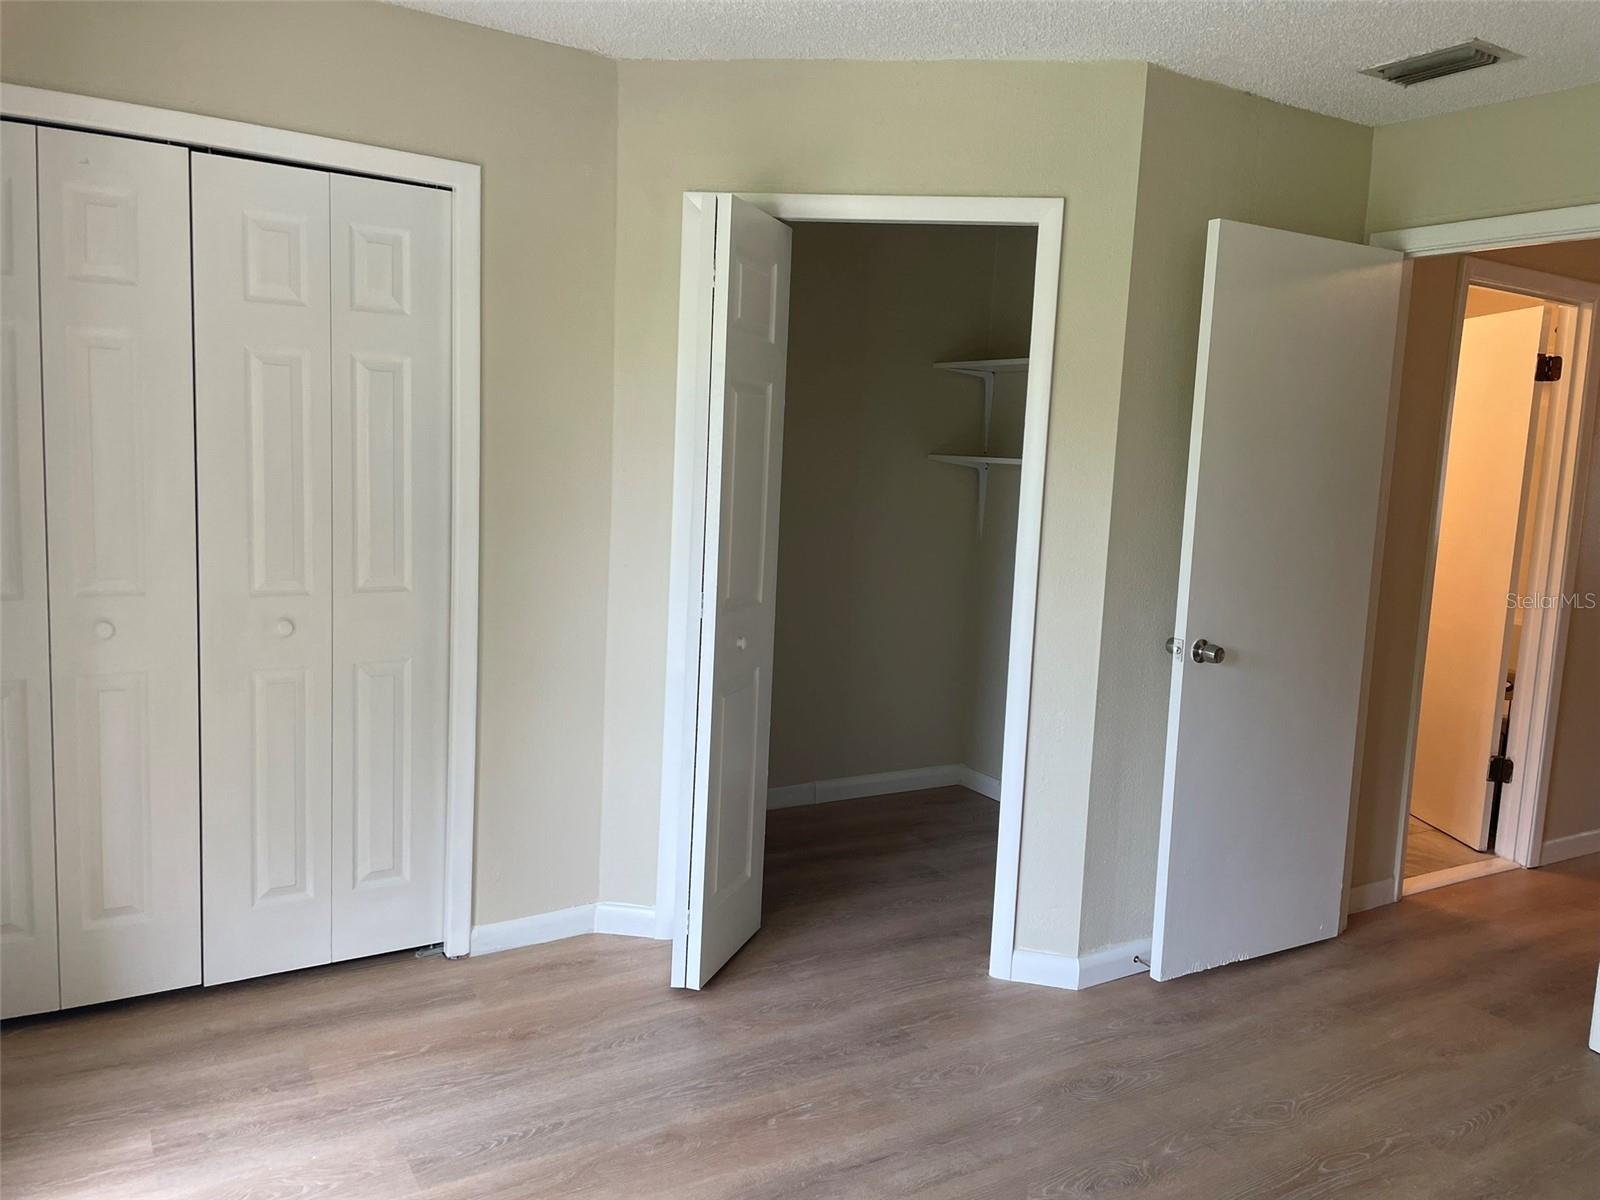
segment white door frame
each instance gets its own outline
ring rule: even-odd
[[[1581,315],[1566,395],[1576,414],[1574,442],[1562,469],[1571,472],[1566,490],[1567,513],[1556,520],[1544,578],[1529,584],[1548,595],[1570,592],[1577,558],[1572,552],[1583,510],[1600,369],[1597,317],[1600,313],[1600,286],[1467,256],[1458,275],[1447,376],[1451,390],[1441,434],[1439,462],[1412,680],[1400,807],[1396,822],[1391,901],[1404,895],[1404,862],[1423,672],[1427,646],[1454,385],[1468,286],[1475,283],[1577,306]],[[1550,611],[1536,610],[1521,636],[1532,638],[1534,698],[1514,722],[1512,741],[1542,746],[1536,761],[1516,757],[1521,786],[1505,795],[1496,833],[1497,855],[1526,868],[1540,865],[1548,778],[1570,610],[1564,606]],[[1381,232],[1370,236],[1370,243],[1403,251],[1410,258],[1483,251],[1600,237],[1600,203]],[[1397,366],[1395,408],[1398,412],[1400,374]]]
[[[447,784],[445,844],[445,953],[453,958],[469,953],[472,916],[477,720],[480,415],[480,259],[481,169],[478,165],[247,123],[6,83],[0,87],[0,112],[9,119],[165,142],[442,188],[451,192],[452,451]]]
[[[1032,226],[1037,235],[1004,731],[998,843],[989,971],[996,978],[1012,978],[1045,468],[1065,202],[1059,198],[734,193],[783,221],[913,224]],[[656,936],[668,940],[687,916],[700,615],[697,566],[704,558],[712,282],[708,269],[714,232],[713,192],[684,193],[679,305],[678,373],[660,821],[656,899]]]

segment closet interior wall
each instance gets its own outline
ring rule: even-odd
[[[780,528],[770,785],[774,791],[820,781],[960,764],[997,779],[1000,772],[1019,473],[1016,467],[991,469],[984,524],[979,533],[974,472],[928,461],[929,453],[977,453],[983,442],[982,384],[934,367],[941,360],[1026,356],[1031,320],[1034,238],[1031,228],[795,223]],[[992,453],[1020,455],[1025,375],[999,379],[990,439]]]

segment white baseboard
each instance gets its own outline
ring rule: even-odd
[[[1546,841],[1542,844],[1539,865],[1550,865],[1563,860],[1600,852],[1600,830],[1592,830],[1586,832]]]
[[[654,907],[622,903],[600,902],[474,927],[471,934],[470,955],[480,955],[543,944],[585,934],[598,933],[655,938],[657,933]]]
[[[595,907],[594,932],[637,937],[656,938],[656,919],[654,906],[615,902],[600,902]]]
[[[999,781],[962,764],[947,764],[935,766],[815,781],[768,789],[768,810],[827,803],[843,800],[952,786],[964,786],[995,801],[999,799]]]
[[[590,904],[474,927],[471,934],[470,953],[477,955],[541,944],[592,932],[595,928],[595,905]]]
[[[769,810],[792,807],[813,805],[818,803],[815,783],[803,783],[776,788],[769,788],[767,806]]]
[[[1397,897],[1394,878],[1390,877],[1350,889],[1349,912],[1353,914],[1370,910],[1396,901]]]
[[[997,803],[1000,799],[1000,780],[996,777],[983,774],[968,766],[963,765],[959,768],[961,776],[958,782],[969,789]]]
[[[1013,981],[1073,990],[1081,990],[1148,971],[1148,966],[1133,960],[1135,956],[1148,961],[1151,949],[1150,939],[1140,939],[1074,957],[1036,950],[1019,949],[1013,950],[1011,976]]]

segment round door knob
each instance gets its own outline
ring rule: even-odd
[[[113,638],[116,632],[115,626],[109,620],[99,620],[94,623],[93,629],[95,636],[100,640],[104,641]]]
[[[286,638],[292,635],[295,631],[295,625],[292,620],[285,618],[281,618],[275,624],[275,633],[280,637]]]
[[[1219,645],[1210,642],[1205,639],[1199,639],[1193,644],[1192,655],[1195,662],[1201,664],[1214,664],[1223,662],[1225,658],[1225,649]]]
[[[735,641],[735,646],[738,650],[743,651],[747,648],[747,638],[740,636]]]

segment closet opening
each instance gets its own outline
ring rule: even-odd
[[[1583,504],[1584,445],[1590,439],[1584,408],[1593,306],[1576,300],[1584,285],[1483,259],[1466,259],[1460,277],[1450,395],[1422,650],[1421,679],[1400,848],[1405,896],[1537,862],[1568,618],[1575,608],[1595,606],[1593,594],[1579,590],[1570,552],[1575,510]]]
[[[908,939],[948,941],[950,960],[1010,978],[1062,203],[1058,200],[688,194],[686,198],[673,572],[658,911],[674,940],[673,985],[700,988],[753,937],[748,965],[827,945],[830,959],[872,963]]]
[[[1036,231],[1027,227],[795,223],[784,415],[762,928],[752,948],[826,940],[840,969],[892,952],[907,936],[946,942],[949,956],[979,969],[987,954],[993,895]]]

